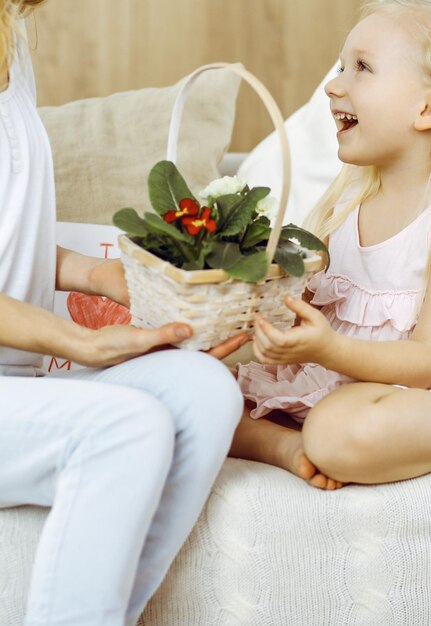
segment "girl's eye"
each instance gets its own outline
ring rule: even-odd
[[[355,68],[357,71],[361,71],[368,70],[368,68],[361,59],[357,59],[356,62]]]
[[[337,75],[341,74],[344,70],[344,68],[340,65],[338,65],[336,69],[336,71]]]

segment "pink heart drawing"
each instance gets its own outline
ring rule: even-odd
[[[130,312],[128,308],[115,302],[104,296],[92,296],[76,292],[70,292],[67,301],[67,307],[72,320],[81,325],[95,330],[105,326],[120,324],[129,324],[131,320]]]

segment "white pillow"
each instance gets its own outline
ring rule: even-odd
[[[336,128],[330,111],[329,100],[324,91],[324,85],[335,75],[336,67],[335,65],[317,88],[309,101],[286,120],[285,125],[287,131],[291,156],[291,177],[289,197],[284,219],[284,223],[292,222],[300,226],[310,211],[338,173],[342,165],[337,156],[338,144],[336,138]],[[269,186],[272,190],[271,194],[279,199],[281,191],[281,174],[280,151],[278,139],[274,132],[257,145],[245,159],[238,170],[238,175],[245,179],[250,187],[257,185]]]

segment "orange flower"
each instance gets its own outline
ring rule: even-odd
[[[172,223],[186,216],[197,216],[199,212],[200,208],[198,204],[193,199],[189,198],[183,198],[179,204],[180,210],[172,210],[168,211],[164,214],[163,219],[168,223]]]
[[[205,206],[202,211],[202,214],[198,217],[186,217],[182,218],[182,222],[190,235],[197,235],[204,228],[210,233],[214,232],[217,226],[215,219],[211,219],[211,210],[209,207]]]

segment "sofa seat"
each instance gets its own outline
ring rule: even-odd
[[[321,492],[287,472],[269,465],[227,458],[198,522],[173,564],[163,584],[149,604],[139,626],[415,626],[431,625],[431,476],[379,486],[347,486],[335,492]],[[22,626],[31,567],[38,538],[48,511],[34,506],[0,510],[0,626]]]

